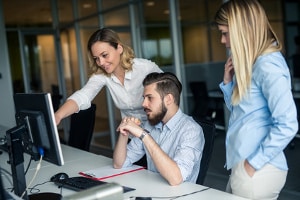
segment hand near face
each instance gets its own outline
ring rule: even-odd
[[[226,84],[232,81],[234,73],[234,68],[232,60],[232,59],[231,55],[227,60],[224,67],[224,72],[223,83]]]
[[[127,136],[130,134],[131,134],[135,137],[139,137],[141,133],[144,130],[139,126],[141,125],[141,121],[137,118],[133,117],[126,117],[124,118],[123,118],[121,123],[117,129],[122,135]]]

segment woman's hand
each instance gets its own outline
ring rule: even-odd
[[[55,118],[55,122],[57,126],[60,124],[61,120],[61,118],[58,113],[56,113],[54,114]]]
[[[232,81],[234,73],[234,68],[232,60],[232,59],[231,55],[227,60],[224,67],[224,72],[223,83],[226,84]]]
[[[245,160],[244,165],[244,167],[248,175],[251,177],[253,176],[256,170],[255,171],[255,167],[254,169],[247,160]]]

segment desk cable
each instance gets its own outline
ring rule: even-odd
[[[193,192],[180,195],[176,196],[172,196],[166,197],[168,196],[162,197],[157,196],[141,197],[132,196],[131,195],[130,200],[141,199],[145,199],[149,198],[149,199],[153,198],[158,199],[167,199],[172,200],[182,197],[187,196],[201,192],[205,191],[211,188],[209,187],[199,190]]]
[[[30,186],[36,177],[37,174],[41,167],[41,164],[43,157],[44,154],[42,150],[40,150],[40,159],[38,165],[37,163],[37,167],[33,177],[30,182],[27,186],[24,191],[20,197],[20,198],[24,198],[23,197],[26,193],[27,190]]]
[[[1,167],[0,168],[0,174],[2,174],[7,180],[10,184],[11,185],[13,185],[12,178],[11,180],[12,175],[9,171]],[[7,189],[11,189],[12,190],[11,188],[7,188]],[[6,173],[3,173],[4,172]]]

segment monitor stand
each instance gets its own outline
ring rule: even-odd
[[[24,154],[22,139],[22,135],[24,131],[24,126],[17,126],[7,131],[7,141],[9,149],[8,148],[9,156],[9,161],[11,165],[12,174],[13,180],[14,191],[17,196],[21,196],[22,194],[24,200],[60,200],[62,199],[62,195],[57,193],[39,193],[28,195],[26,191],[23,195],[23,192],[27,190],[26,189],[26,183],[24,171],[24,157],[23,152]],[[27,145],[26,148],[28,148]]]
[[[52,193],[48,192],[50,193],[44,192],[46,193],[42,193],[32,194],[28,195],[29,200],[60,200],[62,199],[62,195],[57,193]]]

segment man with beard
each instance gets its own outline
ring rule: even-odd
[[[158,73],[154,72],[146,76],[143,82],[144,90],[143,96],[144,98],[142,105],[147,115],[148,121],[144,124],[140,124],[140,120],[134,117],[124,117],[117,130],[120,132],[118,140],[114,151],[113,160],[113,164],[114,168],[128,167],[140,159],[146,154],[147,160],[147,169],[151,171],[159,173],[167,180],[170,185],[178,185],[185,181],[195,183],[199,172],[201,158],[204,145],[204,138],[202,128],[189,116],[183,113],[179,107],[182,85],[174,74],[170,73]],[[128,143],[129,136],[131,136],[131,141]]]

